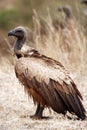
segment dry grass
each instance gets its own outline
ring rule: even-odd
[[[35,43],[37,49],[42,53],[46,55],[56,59],[57,60],[61,61],[62,63],[66,65],[66,67],[72,70],[72,68],[76,71],[78,68],[78,71],[83,71],[83,73],[85,72],[86,62],[87,62],[85,58],[87,54],[86,51],[86,47],[87,39],[85,37],[81,26],[79,26],[74,17],[71,18],[66,21],[64,18],[64,21],[62,23],[64,27],[62,28],[59,23],[58,25],[57,23],[56,28],[55,28],[54,24],[53,26],[54,21],[51,17],[48,9],[48,15],[46,19],[42,21],[40,19],[35,10],[34,11],[33,17],[34,29],[33,36],[33,40]]]
[[[8,61],[8,59],[6,63],[6,60],[2,59],[2,63],[0,66],[0,91],[1,89],[0,98],[0,130],[52,130],[86,130],[87,128],[87,120],[85,121],[78,120],[74,120],[74,116],[70,115],[72,118],[70,121],[65,115],[65,117],[61,114],[54,113],[52,110],[51,113],[46,109],[44,112],[45,117],[46,115],[52,117],[48,120],[33,120],[28,116],[34,114],[35,110],[35,106],[33,104],[32,100],[25,95],[23,88],[19,83],[16,78],[14,73],[14,69],[12,65]],[[48,10],[48,18],[44,20],[42,22],[34,9],[33,19],[34,29],[35,30],[31,31],[30,30],[31,36],[29,39],[34,42],[34,46],[42,53],[60,61],[71,71],[73,71],[72,76],[76,83],[83,96],[84,100],[83,101],[84,106],[87,111],[87,86],[86,88],[87,82],[86,84],[87,80],[86,74],[87,76],[86,70],[87,66],[86,65],[86,60],[85,58],[87,54],[86,53],[86,39],[83,34],[83,33],[82,29],[80,32],[81,27],[79,27],[74,18],[69,20],[67,24],[66,21],[63,21],[66,27],[62,28],[61,28],[59,24],[58,31],[53,25],[53,21]]]

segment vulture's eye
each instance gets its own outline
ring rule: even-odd
[[[19,30],[15,32],[19,33],[23,33],[23,31],[21,30]]]

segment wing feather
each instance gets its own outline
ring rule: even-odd
[[[85,113],[85,110],[79,98],[79,94],[78,96],[74,88],[72,87],[74,86],[70,86],[64,82],[63,85],[63,87],[57,82],[56,82],[53,80],[51,80],[51,83],[54,88],[56,88],[56,91],[59,95],[64,104],[66,105],[70,113],[71,112],[78,113],[82,113],[83,110]],[[62,89],[61,91],[60,87],[61,86],[61,88],[66,88],[67,89]]]
[[[35,92],[36,90],[39,94],[40,92],[40,94],[44,99],[46,103],[48,101],[46,101],[48,97],[47,96],[47,95],[44,88],[43,90],[42,88],[42,84],[41,83],[37,81],[35,77],[32,78],[32,83],[35,88]],[[40,97],[39,96],[39,98],[40,98]]]
[[[24,86],[30,87],[32,91],[32,95],[35,99],[37,97],[39,98],[37,98],[40,103],[40,101],[44,102],[44,106],[45,105],[52,107],[52,109],[58,112],[62,112],[62,113],[67,110],[70,112],[79,113],[83,113],[81,112],[85,111],[83,106],[80,100],[80,97],[82,100],[82,97],[80,93],[72,79],[70,78],[69,74],[61,64],[57,63],[58,62],[51,59],[46,57],[45,57],[41,59],[40,57],[34,57],[30,56],[32,57],[24,58],[19,59],[18,63],[17,63],[15,68],[17,76]],[[23,78],[21,81],[21,73]],[[41,100],[38,99],[42,98],[41,99]],[[46,60],[44,59],[46,58]],[[48,62],[49,60],[49,64]],[[36,93],[36,97],[35,96]]]

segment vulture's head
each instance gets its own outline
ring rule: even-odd
[[[27,38],[27,32],[26,28],[20,26],[18,27],[17,27],[12,30],[8,32],[8,36],[13,36],[17,38],[17,39],[14,43],[14,51],[17,57],[20,58],[22,55],[20,51],[22,48]]]
[[[20,40],[24,39],[25,40],[26,40],[27,34],[27,32],[25,28],[21,26],[19,26],[17,27],[12,30],[8,32],[8,36],[13,36]]]
[[[67,5],[59,8],[58,7],[58,11],[61,12],[63,11],[68,19],[69,18],[70,18],[72,13],[70,12],[72,12],[70,6]]]
[[[83,4],[86,4],[87,6],[87,0],[81,0],[82,5]]]

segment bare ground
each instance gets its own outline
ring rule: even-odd
[[[15,76],[13,67],[11,67],[8,65],[5,70],[4,67],[3,67],[0,66],[1,70],[0,68],[0,130],[87,130],[87,120],[83,121],[79,120],[76,120],[74,116],[70,115],[72,118],[71,120],[69,119],[65,116],[65,118],[62,114],[58,114],[54,112],[51,109],[51,112],[47,109],[44,110],[44,116],[50,116],[50,119],[48,120],[32,120],[29,116],[34,114],[36,108],[33,103],[32,99],[28,98],[27,95],[26,93],[25,95],[23,88],[19,82],[17,80]],[[87,85],[86,80],[87,82],[87,77],[81,77],[81,75],[80,74],[78,79],[75,79],[77,83],[78,87],[82,94],[84,99],[83,102],[84,106],[86,109],[87,111]],[[74,78],[76,78],[75,76]]]

